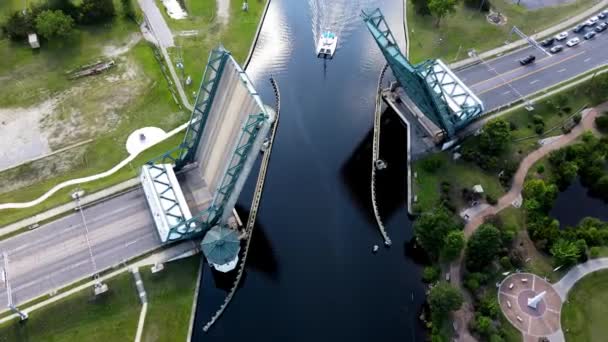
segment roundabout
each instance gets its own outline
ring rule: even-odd
[[[562,303],[561,297],[551,284],[539,276],[529,273],[515,273],[507,277],[500,283],[498,291],[498,301],[505,316],[510,322],[515,327],[522,332],[525,341],[532,340],[536,340],[540,337],[549,337],[551,341],[558,340],[563,340],[560,319]]]

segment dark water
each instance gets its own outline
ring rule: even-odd
[[[570,227],[576,226],[584,217],[594,217],[608,222],[608,203],[598,198],[590,196],[587,189],[581,183],[578,177],[567,189],[559,194],[549,215],[559,220],[561,228]]]
[[[352,1],[353,5],[344,16],[348,24],[341,28],[340,47],[334,59],[325,64],[315,57],[311,23],[315,21],[306,0],[272,0],[260,41],[248,70],[264,99],[270,104],[273,98],[267,79],[272,73],[277,78],[282,94],[282,109],[280,122],[246,271],[241,287],[223,315],[206,335],[201,328],[219,307],[231,282],[213,275],[207,267],[201,285],[193,341],[415,341],[424,339],[417,317],[423,301],[423,288],[420,278],[420,267],[409,258],[407,248],[412,237],[412,227],[406,211],[405,130],[393,113],[387,113],[383,119],[382,156],[390,166],[379,175],[380,208],[394,245],[388,249],[382,247],[376,255],[371,253],[372,245],[383,243],[374,221],[370,203],[371,134],[377,76],[385,61],[361,20],[357,18],[358,6],[381,7],[399,40],[403,41],[402,0]],[[239,203],[242,208],[249,208],[256,176],[252,174]]]

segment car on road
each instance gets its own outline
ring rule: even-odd
[[[589,18],[585,23],[585,25],[590,26],[594,26],[599,20],[600,19],[596,16]]]
[[[602,22],[595,27],[595,31],[599,33],[600,32],[602,32],[608,28],[608,23],[604,22]]]
[[[580,33],[578,32],[584,31],[584,30],[586,26],[587,25],[581,24],[579,24],[575,26],[572,31],[575,33]]]
[[[556,41],[561,41],[567,38],[568,37],[568,33],[569,32],[566,31],[562,32],[558,34],[554,37]]]
[[[596,32],[592,31],[589,32],[584,35],[584,39],[588,40],[594,38],[596,36]]]
[[[605,10],[603,11],[597,15],[599,17],[597,18],[603,19],[607,17],[608,17],[608,10]]]
[[[555,54],[563,50],[563,46],[561,45],[555,45],[557,46],[553,46],[550,50],[551,53]]]
[[[580,43],[580,39],[577,37],[571,39],[565,44],[569,47],[572,47],[578,45]]]
[[[525,57],[520,59],[519,62],[522,66],[532,63],[537,58],[533,55],[529,55]]]
[[[540,45],[544,47],[546,47],[550,46],[554,43],[555,39],[556,38],[550,37],[552,38],[548,38],[540,42]]]

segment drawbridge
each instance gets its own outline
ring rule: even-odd
[[[381,11],[377,9],[369,13],[362,12],[362,16],[370,32],[375,40],[397,80],[411,102],[427,118],[442,131],[444,138],[450,138],[482,114],[484,110],[482,101],[440,60],[428,60],[415,65],[410,62],[401,51]]]
[[[160,239],[164,244],[206,235],[203,243],[211,241],[203,250],[209,262],[218,270],[227,271],[235,267],[239,252],[237,234],[230,229],[234,206],[257,157],[266,144],[271,127],[276,117],[275,111],[263,103],[248,76],[228,51],[220,47],[211,52],[183,141],[180,145],[145,164],[141,169],[140,178]]]

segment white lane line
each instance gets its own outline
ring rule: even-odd
[[[511,93],[510,89],[509,91],[507,91],[501,94],[504,95],[509,95],[507,94]]]
[[[585,63],[591,60],[590,56],[588,59],[587,57],[584,61]]]
[[[566,68],[563,68],[557,71],[559,73],[566,71]]]
[[[536,83],[540,81],[540,80],[537,79],[530,82],[531,85]]]

